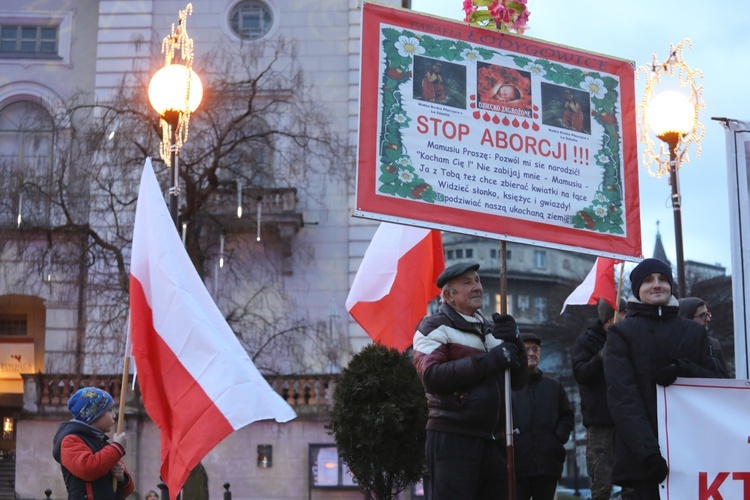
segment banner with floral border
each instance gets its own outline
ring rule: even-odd
[[[435,18],[400,9],[365,3],[363,10],[359,159],[355,215],[458,232],[629,259],[642,256],[639,214],[633,63],[524,37]]]

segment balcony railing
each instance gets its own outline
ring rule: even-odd
[[[219,221],[227,232],[256,232],[258,221],[258,205],[260,205],[260,215],[261,233],[266,234],[275,234],[282,238],[291,238],[303,225],[302,213],[297,212],[297,188],[244,188],[239,195],[235,184],[228,183],[221,186],[219,190],[214,194],[210,210],[212,219]],[[237,211],[238,204],[242,206],[242,218],[238,217]]]
[[[23,411],[27,415],[51,414],[55,415],[67,413],[67,404],[71,395],[81,387],[93,386],[108,391],[112,396],[118,406],[122,392],[122,375],[86,375],[44,374],[22,374],[24,386]],[[300,418],[327,418],[332,401],[334,389],[338,378],[338,375],[285,375],[265,377],[270,386],[293,408]],[[126,413],[143,411],[139,393],[128,390]],[[131,388],[132,376],[127,383]]]

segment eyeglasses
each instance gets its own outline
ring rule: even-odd
[[[699,318],[704,321],[710,321],[712,318],[712,314],[709,312],[707,311],[700,314],[694,316],[694,318]]]

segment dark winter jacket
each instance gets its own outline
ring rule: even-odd
[[[442,303],[438,313],[422,319],[414,336],[414,362],[425,389],[429,415],[426,429],[473,436],[488,439],[505,439],[504,367],[498,365],[495,355],[488,351],[504,343],[491,335],[492,325],[481,315],[471,317],[460,314],[447,304]],[[521,388],[526,380],[527,364],[523,343],[519,339],[514,343],[519,352],[520,366],[511,371],[511,384],[513,388]]]
[[[117,491],[113,491],[113,476],[110,471],[125,454],[125,450],[118,443],[108,443],[108,437],[100,430],[90,425],[73,420],[61,424],[53,439],[53,457],[60,464],[68,493],[69,500],[122,500],[134,491],[134,483],[129,473],[125,470],[125,483],[118,485]]]
[[[597,319],[591,323],[586,331],[576,339],[572,352],[572,363],[574,376],[579,386],[583,423],[585,427],[596,426],[613,426],[614,424],[608,407],[606,394],[607,388],[604,369],[602,350],[606,342],[607,334],[601,320]]]
[[[564,445],[568,440],[574,425],[574,412],[564,389],[558,380],[544,375],[541,369],[529,376],[526,386],[520,390],[513,392],[513,409],[514,435],[515,469],[518,477],[548,476],[561,477],[566,455]]]
[[[711,354],[705,328],[697,323],[678,316],[677,300],[672,298],[667,306],[648,305],[631,298],[628,304],[626,319],[613,325],[608,332],[604,363],[609,408],[615,423],[616,432],[615,459],[612,481],[618,484],[626,484],[631,481],[649,481],[653,474],[643,462],[649,457],[661,453],[658,442],[657,412],[655,374],[658,369],[677,361],[679,366],[678,377],[721,378]]]

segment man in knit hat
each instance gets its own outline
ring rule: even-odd
[[[127,439],[124,432],[113,436],[113,442],[109,444],[107,434],[112,431],[116,422],[113,397],[108,393],[96,387],[84,387],[73,394],[69,400],[68,407],[72,415],[72,419],[61,424],[53,439],[53,456],[60,465],[70,499],[95,499],[122,500],[134,491],[134,481],[120,459],[124,456]]]
[[[722,378],[711,355],[705,328],[694,322],[678,316],[678,301],[672,294],[673,286],[671,268],[659,259],[645,259],[632,270],[630,277],[633,296],[628,301],[626,319],[609,327],[604,355],[604,369],[607,385],[607,401],[615,426],[615,460],[612,477],[613,483],[634,488],[638,500],[659,500],[661,484],[669,473],[668,465],[661,452],[657,432],[656,385],[669,386],[679,377]]]

